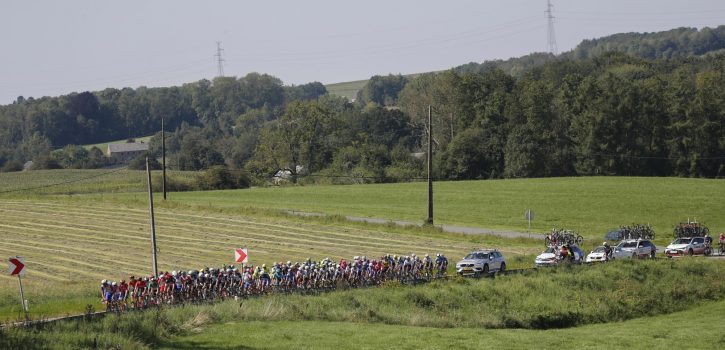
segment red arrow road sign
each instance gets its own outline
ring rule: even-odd
[[[17,257],[13,258],[9,258],[9,270],[8,270],[11,276],[21,275],[19,276],[21,276],[25,274],[25,268],[24,259],[21,257]]]
[[[235,249],[235,263],[245,263],[248,261],[248,257],[247,248],[243,248],[241,249]]]

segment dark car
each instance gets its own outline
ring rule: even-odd
[[[624,232],[620,229],[616,229],[608,232],[605,236],[605,241],[620,241],[624,239]]]

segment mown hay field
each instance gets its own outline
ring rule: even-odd
[[[532,225],[533,232],[544,233],[554,227],[578,230],[587,240],[599,241],[608,230],[633,223],[652,224],[658,236],[656,243],[661,246],[671,240],[673,227],[680,222],[696,219],[709,227],[714,234],[725,230],[725,200],[725,181],[717,179],[620,177],[578,177],[560,178],[434,182],[434,218],[436,223],[526,232],[528,226],[524,216],[525,209],[532,209],[535,215]],[[316,212],[331,215],[345,215],[409,221],[422,224],[427,214],[427,185],[423,182],[406,183],[354,185],[305,185],[217,191],[204,191],[171,193],[168,202],[177,205],[227,209],[248,208]],[[90,202],[106,201],[139,203],[147,200],[145,172],[122,170],[107,174],[107,170],[53,170],[0,174],[0,196],[7,198],[34,198],[47,195],[79,196]],[[196,176],[196,172],[169,172],[170,176],[181,182],[188,181]],[[160,186],[160,171],[153,174],[155,189]],[[43,187],[57,182],[71,182],[58,186]],[[26,191],[20,189],[42,187]]]
[[[75,200],[0,200],[0,256],[24,256],[29,274],[23,280],[35,315],[62,313],[66,310],[80,312],[90,299],[97,307],[96,287],[101,279],[128,279],[129,275],[150,274],[151,266],[150,230],[148,209],[142,205],[126,205],[121,203]],[[156,230],[160,270],[195,269],[233,264],[233,248],[248,246],[252,265],[284,260],[300,261],[309,257],[318,260],[328,257],[335,259],[364,255],[375,257],[388,253],[402,255],[443,252],[455,260],[472,249],[486,243],[486,236],[470,241],[466,237],[441,234],[416,234],[417,230],[375,225],[347,225],[343,222],[327,222],[315,219],[254,216],[244,216],[187,209],[158,207],[156,211]],[[16,280],[4,274],[0,279],[0,316],[16,314],[19,310]],[[515,255],[534,254],[538,249],[519,239],[508,246],[502,247],[512,260],[511,267],[516,267]],[[531,263],[529,258],[518,260],[520,265]]]
[[[547,232],[553,227],[576,229],[587,239],[600,240],[609,229],[634,223],[652,224],[658,236],[657,245],[668,243],[672,238],[673,227],[680,222],[696,219],[708,226],[715,233],[725,230],[725,181],[711,179],[610,177],[580,177],[532,179],[439,182],[434,183],[434,218],[436,223],[509,230],[526,231],[528,226],[524,216],[525,209],[532,209],[535,215],[532,225],[534,232]],[[297,186],[242,190],[176,193],[170,196],[171,202],[218,207],[250,207],[317,212],[335,215],[347,215],[400,220],[422,223],[427,214],[427,184],[421,182],[413,183],[361,185]],[[144,194],[124,194],[121,198],[134,197],[141,201]]]

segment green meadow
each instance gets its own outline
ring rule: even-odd
[[[600,240],[609,229],[633,223],[650,223],[659,235],[658,244],[669,243],[674,225],[689,219],[701,221],[715,233],[725,229],[725,180],[677,178],[590,177],[575,178],[559,178],[434,182],[434,215],[435,223],[526,232],[528,226],[524,216],[525,209],[532,209],[535,215],[532,225],[532,231],[543,233],[554,227],[578,230],[587,239]],[[222,208],[247,207],[315,212],[333,215],[347,215],[409,221],[422,224],[427,215],[427,183],[408,183],[360,185],[329,185],[276,187],[241,190],[175,193],[170,196],[170,202]],[[144,194],[125,194],[118,197],[142,199]]]
[[[725,282],[722,278],[723,260],[692,258],[677,260],[637,261],[620,261],[605,265],[551,269],[481,280],[459,279],[416,286],[387,285],[372,289],[339,291],[316,295],[271,296],[207,305],[192,305],[109,316],[93,321],[67,321],[41,326],[42,333],[29,329],[5,329],[0,336],[0,348],[40,349],[45,348],[74,349],[98,347],[120,349],[155,348],[182,349],[298,349],[348,349],[390,347],[411,348],[531,348],[644,348],[672,346],[688,348],[718,348],[725,344],[721,315],[724,310]]]

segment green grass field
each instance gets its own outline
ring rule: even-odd
[[[108,144],[113,144],[126,143],[128,139],[121,139],[123,140],[118,140],[114,141],[106,142],[95,144],[83,145],[84,148],[90,149],[93,147],[97,147],[103,151],[104,153],[107,152],[108,146]],[[135,142],[140,142],[149,143],[152,137],[153,136],[146,136],[144,137],[140,137],[134,138]]]
[[[650,223],[659,235],[658,244],[669,243],[674,225],[688,219],[696,219],[709,226],[713,233],[725,230],[725,200],[725,180],[674,178],[583,177],[579,178],[559,178],[442,182],[434,183],[434,218],[436,223],[524,231],[528,228],[523,214],[528,207],[536,213],[531,229],[543,233],[554,227],[576,229],[586,238],[599,241],[608,230],[622,225],[636,223]],[[250,207],[317,212],[335,215],[348,215],[410,221],[422,223],[427,214],[427,185],[423,183],[402,183],[397,184],[306,186],[259,188],[245,190],[175,193],[171,195],[171,202],[227,208]],[[120,197],[141,199],[144,194],[127,194]]]
[[[361,90],[368,81],[367,78],[366,80],[362,80],[329,84],[325,85],[326,88],[329,94],[344,97],[350,100],[355,98],[358,91]]]
[[[712,179],[606,177],[580,177],[576,178],[559,178],[439,182],[434,183],[434,218],[436,223],[509,230],[526,231],[527,223],[523,214],[529,207],[536,214],[531,228],[536,232],[544,233],[554,227],[574,229],[593,241],[599,240],[610,229],[633,223],[651,223],[658,234],[657,244],[661,245],[669,242],[674,224],[694,218],[710,227],[713,234],[725,230],[725,203],[719,198],[725,198],[725,181]],[[427,188],[425,182],[392,184],[295,186],[216,191],[172,193],[169,202],[177,205],[226,209],[253,208],[317,212],[332,215],[349,215],[408,221],[422,223],[427,213],[426,204]],[[141,202],[146,200],[144,173],[139,171],[123,171],[83,181],[35,190],[10,193],[4,196],[33,198],[43,194],[87,194],[87,200],[97,201],[100,197],[109,202]],[[104,170],[56,170],[0,174],[0,191],[39,186],[60,181],[66,181],[102,173]],[[171,172],[171,176],[176,176],[182,179],[193,177],[195,173]]]
[[[541,270],[534,273],[479,280],[460,279],[417,286],[388,285],[374,289],[341,291],[313,296],[275,296],[207,305],[197,305],[105,317],[96,321],[67,321],[43,327],[43,332],[21,329],[7,330],[0,334],[0,348],[15,349],[52,348],[67,349],[90,348],[95,340],[100,348],[128,349],[147,348],[191,349],[290,348],[356,349],[361,348],[525,348],[649,348],[653,347],[720,348],[725,344],[725,325],[720,321],[725,305],[725,280],[720,278],[725,261],[691,258],[678,260],[642,261],[624,261],[593,267],[579,267]]]
[[[723,309],[722,262],[695,258],[676,261],[620,262],[602,267],[562,269],[474,282],[463,280],[417,288],[342,291],[316,297],[263,298],[244,302],[244,310],[235,303],[164,310],[164,320],[154,320],[146,313],[103,319],[91,332],[82,325],[67,324],[37,334],[18,333],[16,339],[63,339],[56,348],[87,348],[94,333],[100,336],[105,347],[236,348],[244,344],[254,348],[325,347],[353,348],[394,343],[423,349],[428,345],[468,348],[489,343],[506,346],[516,342],[528,348],[539,336],[547,348],[563,336],[581,337],[584,347],[650,346],[683,342],[685,330],[710,325],[694,322],[693,310],[701,314]],[[274,261],[349,257],[357,255],[444,253],[454,261],[475,247],[499,247],[506,254],[510,268],[529,267],[542,246],[541,241],[445,233],[430,227],[404,227],[347,222],[340,214],[422,222],[426,212],[426,183],[338,186],[294,186],[222,191],[172,193],[165,203],[156,192],[156,222],[161,270],[190,269],[231,263],[234,247],[249,246],[252,264]],[[148,209],[144,172],[123,170],[105,175],[106,170],[59,170],[0,174],[0,256],[24,255],[29,271],[24,281],[32,318],[81,313],[88,304],[101,308],[96,285],[101,278],[117,279],[150,272]],[[668,242],[673,225],[690,217],[706,223],[714,233],[725,229],[725,183],[721,180],[662,178],[592,177],[479,181],[441,182],[435,183],[435,223],[525,231],[524,209],[530,208],[537,214],[532,228],[542,233],[553,226],[577,229],[588,239],[585,249],[598,242],[607,230],[628,223],[651,223],[659,235],[658,246]],[[0,322],[21,317],[16,278],[0,276]],[[240,321],[259,333],[276,326],[291,336],[272,340],[259,335],[225,336],[241,328]],[[706,300],[721,300],[704,308],[687,310],[679,316],[688,321],[672,328],[672,316],[651,316],[692,308]],[[572,329],[542,331],[494,328],[537,328],[537,322],[577,327]],[[723,344],[723,337],[701,337],[686,344],[692,347]],[[286,210],[326,213],[328,217],[297,217],[286,214]],[[600,346],[596,332],[611,332],[617,338]],[[308,343],[296,343],[296,336],[320,330]],[[628,342],[638,328],[644,335],[643,342]],[[387,335],[368,339],[381,332],[400,332],[399,339]],[[170,173],[180,179],[192,178],[196,173]],[[577,308],[571,313],[556,312],[573,304]],[[1,192],[41,186],[31,191]],[[359,332],[347,338],[340,335],[355,330]],[[65,181],[62,186],[44,186]]]
[[[334,95],[345,97],[349,100],[354,99],[358,91],[362,89],[369,80],[368,78],[364,80],[350,81],[346,82],[334,83],[325,85],[326,88],[329,94]],[[437,72],[429,72],[427,73],[418,73],[404,75],[409,79],[412,79],[422,74],[435,73]]]
[[[641,318],[630,321],[591,325],[568,329],[544,330],[524,330],[518,329],[484,330],[472,328],[455,328],[447,329],[377,324],[361,324],[341,322],[307,321],[280,321],[268,322],[256,321],[221,324],[199,329],[186,335],[173,338],[163,343],[162,349],[384,349],[394,347],[398,349],[581,349],[663,349],[667,348],[708,349],[725,347],[725,328],[721,318],[725,310],[725,300],[703,305],[689,310],[668,315]]]
[[[98,194],[124,192],[142,192],[147,190],[147,176],[145,171],[128,170],[120,169],[93,169],[79,170],[75,169],[41,170],[5,173],[0,174],[0,198],[37,198],[41,196],[57,194],[62,195],[87,194]],[[168,171],[166,176],[183,181],[189,181],[196,176],[198,172],[184,171]],[[155,187],[161,184],[160,172],[155,172],[152,179]]]

